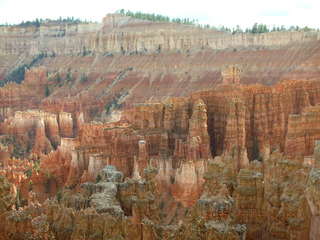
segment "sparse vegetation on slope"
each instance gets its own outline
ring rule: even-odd
[[[45,53],[41,53],[33,58],[30,63],[26,64],[23,64],[18,66],[9,73],[1,83],[0,81],[0,87],[4,86],[7,83],[11,82],[15,82],[19,84],[24,80],[25,70],[32,67],[44,58],[46,57],[46,55]]]
[[[117,11],[117,13],[119,13],[123,15],[128,16],[139,19],[147,20],[157,22],[171,22],[184,24],[191,25],[196,25],[198,22],[198,20],[196,19],[182,18],[170,18],[170,17],[159,14],[157,14],[151,13],[153,14],[148,13],[144,13],[139,11],[137,12],[133,12],[129,10],[126,10],[122,9]]]
[[[152,13],[146,13],[139,11],[135,12],[130,10],[120,9],[115,12],[125,16],[129,16],[134,18],[156,22],[169,22],[188,25],[192,25],[203,28],[208,29],[212,29],[220,31],[227,32],[234,34],[239,33],[248,33],[257,34],[271,32],[301,31],[317,31],[320,29],[311,28],[307,26],[304,27],[294,26],[287,27],[283,25],[279,26],[275,26],[269,27],[265,24],[260,23],[254,23],[251,28],[242,29],[238,24],[236,27],[219,26],[215,26],[208,24],[199,24],[198,19],[188,18],[171,18],[168,16]],[[23,21],[18,24],[11,24],[7,23],[3,24],[0,24],[0,26],[15,26],[28,27],[30,26],[39,27],[44,24],[80,24],[78,23],[87,24],[92,22],[78,18],[72,17],[66,17],[64,18],[60,17],[57,19],[45,19],[37,18],[31,21]],[[84,49],[82,55],[86,56],[91,54],[91,52]]]
[[[21,23],[17,24],[11,24],[7,23],[3,24],[0,24],[0,26],[13,26],[28,27],[32,26],[37,27],[39,27],[44,24],[77,24],[82,23],[87,24],[85,23],[90,23],[90,21],[79,19],[81,18],[69,17],[64,18],[60,17],[57,19],[52,19],[46,18],[47,19],[38,18],[34,19],[36,20],[26,21],[22,21]]]
[[[2,144],[5,146],[12,146],[12,150],[11,155],[12,158],[21,159],[22,159],[27,156],[27,155],[31,149],[31,146],[28,142],[27,146],[24,146],[19,143],[16,137],[12,135],[9,135],[4,138],[1,139],[0,142]]]
[[[224,26],[216,27],[218,26],[213,26],[209,24],[199,24],[198,19],[180,18],[172,18],[159,14],[138,12],[134,12],[129,10],[122,9],[117,11],[117,13],[139,19],[147,20],[157,22],[170,22],[189,25],[193,25],[198,27],[232,33],[233,34],[246,32],[247,33],[257,34],[271,32],[275,32],[298,31],[314,31],[318,29],[316,29],[305,26],[305,27],[293,26],[287,27],[283,26],[274,26],[271,28],[266,25],[267,24],[262,24],[254,23],[252,27],[244,30],[238,25],[232,28]]]
[[[32,21],[23,21],[17,26],[24,26],[22,27],[31,26],[40,27],[40,25],[45,24],[73,24],[86,23],[90,23],[86,20],[82,20],[78,18],[72,17],[68,17],[64,18],[60,17],[57,19],[38,19],[38,18]]]
[[[112,110],[119,109],[122,107],[121,99],[126,96],[128,95],[128,91],[123,91],[119,93],[114,96],[111,101],[110,101],[105,104],[105,108],[106,114],[108,114],[112,112]]]
[[[277,32],[296,31],[314,31],[317,30],[312,28],[306,27],[308,26],[302,28],[298,26],[291,26],[287,28],[284,26],[274,26],[271,28],[264,24],[260,24],[256,23],[251,27],[253,28],[247,28],[245,32],[250,33],[257,34],[262,33],[273,32]],[[234,33],[234,30],[233,31]]]

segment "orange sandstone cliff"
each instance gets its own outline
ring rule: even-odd
[[[172,23],[154,23],[114,14],[106,16],[99,24],[42,25],[38,28],[0,27],[0,81],[4,81],[15,69],[41,53],[42,58],[26,69],[22,83],[8,83],[0,88],[0,234],[0,240],[15,239],[43,239],[70,240],[107,239],[154,240],[158,239],[251,240],[320,240],[319,222],[320,204],[319,182],[320,176],[320,70],[319,32],[295,32],[258,34],[231,34]]]

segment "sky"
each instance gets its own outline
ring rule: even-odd
[[[112,13],[119,9],[161,14],[171,17],[189,18],[198,19],[199,23],[204,24],[209,24],[215,26],[223,26],[234,27],[239,24],[242,28],[251,27],[255,22],[267,24],[269,26],[279,26],[283,25],[288,26],[297,25],[302,27],[307,26],[315,28],[320,28],[320,0],[267,0],[263,1],[255,0],[199,0],[129,0],[59,0],[0,0],[0,23],[19,23],[22,21],[33,20],[36,18],[54,18],[73,16],[77,18],[85,19],[100,22],[103,17],[108,13]]]

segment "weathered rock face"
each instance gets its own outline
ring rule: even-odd
[[[268,231],[267,236],[277,238],[291,239],[295,237],[308,239],[308,235],[310,230],[310,209],[307,203],[305,191],[306,190],[305,186],[307,181],[309,169],[302,165],[303,159],[287,160],[278,153],[271,157],[269,162],[268,160],[265,165],[265,194],[266,208],[269,216],[271,216],[267,227]]]
[[[204,206],[208,205],[204,199],[200,200],[196,208],[189,214],[181,212],[177,215],[165,216],[159,210],[159,206],[165,207],[159,201],[157,187],[154,180],[157,170],[153,168],[146,168],[144,172],[145,179],[128,179],[123,182],[121,173],[112,166],[106,166],[99,174],[100,178],[97,183],[86,183],[82,185],[82,190],[77,193],[67,190],[63,192],[53,201],[47,201],[43,204],[32,204],[20,210],[13,210],[7,213],[2,236],[3,239],[29,239],[36,238],[77,240],[82,239],[140,239],[188,239],[203,239],[207,240],[216,238],[225,240],[238,239],[245,240],[245,226],[230,224],[230,217],[225,217],[221,211],[227,211],[220,208],[225,206],[229,209],[233,201],[222,193],[220,200],[214,200],[211,205],[217,210],[215,217],[209,216],[202,211]],[[173,224],[163,224],[167,217]]]
[[[318,33],[274,33],[258,35],[232,35],[182,25],[148,22],[118,15],[108,15],[101,24],[73,25],[44,25],[39,28],[0,28],[0,81],[29,57],[45,50],[48,55],[36,62],[36,66],[26,71],[22,84],[8,84],[0,89],[0,221],[0,240],[15,239],[65,239],[69,240],[98,239],[128,239],[139,240],[173,239],[270,240],[319,239],[319,183],[320,97],[319,69],[320,53]]]
[[[126,107],[138,103],[162,101],[168,97],[187,96],[195,91],[213,88],[219,83],[242,84],[260,83],[268,85],[284,80],[306,80],[319,78],[320,73],[318,67],[320,57],[319,32],[294,32],[259,34],[230,34],[179,24],[147,22],[117,15],[108,15],[101,24],[45,25],[38,27],[0,27],[0,81],[41,53],[45,53],[42,58],[35,63],[33,67],[40,67],[26,72],[24,81],[22,85],[10,84],[0,90],[0,120],[12,115],[15,111],[41,107],[44,111],[55,112],[84,113],[85,119],[92,119],[102,114],[107,106]]]
[[[307,186],[306,195],[309,206],[311,213],[311,223],[310,230],[309,239],[313,240],[319,238],[320,236],[320,232],[318,226],[320,218],[319,217],[320,208],[319,201],[319,192],[320,194],[319,187],[320,173],[319,166],[320,168],[319,147],[319,141],[317,141],[315,145],[314,154],[314,158],[315,162],[314,166],[309,173],[309,177]]]
[[[231,195],[231,193],[228,188],[228,184],[226,172],[228,168],[227,164],[222,161],[218,156],[215,160],[210,160],[208,164],[208,169],[204,176],[205,184],[204,192],[194,207],[193,211],[194,217],[202,219],[205,228],[204,232],[205,234],[200,238],[207,239],[246,239],[246,226],[238,224],[234,221],[235,213],[235,202]],[[195,235],[191,230],[188,234]]]
[[[11,210],[14,204],[14,195],[12,187],[13,187],[4,176],[0,175],[0,219],[2,223],[6,222],[5,221],[5,219],[4,215],[7,211]],[[0,230],[2,234],[5,230],[4,224],[2,224],[1,223]],[[2,235],[0,238],[2,240],[2,239],[5,240],[7,239]]]
[[[25,74],[25,81],[21,84],[10,83],[1,88],[0,89],[0,98],[1,102],[0,106],[1,110],[0,115],[0,120],[3,121],[4,119],[13,115],[15,111],[20,110],[26,110],[38,107],[40,103],[41,99],[45,97],[45,89],[44,87],[47,82],[47,71],[43,68],[36,68],[31,70],[27,70]]]
[[[7,211],[12,207],[13,203],[13,198],[12,187],[5,177],[1,176],[0,177],[0,214],[2,214]]]
[[[19,111],[15,112],[14,116],[5,120],[1,125],[1,134],[12,136],[18,143],[26,148],[26,153],[32,153],[38,155],[42,153],[48,153],[58,146],[60,142],[61,137],[73,137],[73,120],[70,114],[61,112],[58,116],[55,114],[45,112],[38,110],[31,110],[27,111]]]
[[[280,33],[276,32],[267,34],[256,35],[252,34],[239,34],[233,35],[208,29],[203,29],[188,25],[169,23],[157,23],[135,19],[117,14],[108,14],[103,20],[102,24],[61,24],[57,25],[51,24],[44,24],[39,27],[1,27],[0,32],[2,39],[0,43],[0,55],[36,54],[40,52],[46,51],[57,54],[75,54],[118,52],[147,52],[180,50],[183,51],[194,49],[208,48],[219,49],[231,48],[239,46],[245,47],[252,46],[281,46],[295,41],[306,42],[319,39],[319,34],[316,32],[292,32]]]
[[[319,111],[319,106],[318,105],[312,106],[302,109],[304,110],[300,114],[294,114],[289,116],[288,123],[288,129],[287,138],[285,144],[286,154],[289,155],[299,155],[297,154],[306,155],[311,155],[313,152],[315,144],[315,141],[319,139],[318,120],[317,122]]]
[[[241,76],[241,72],[242,70],[237,66],[228,66],[224,68],[221,73],[223,80],[222,78],[222,83],[225,84],[236,84],[240,83]]]
[[[16,26],[10,27],[1,27],[0,30],[1,40],[2,38],[0,50],[1,55],[12,55],[29,54],[34,55],[46,51],[57,54],[75,54],[82,53],[84,49],[91,50],[89,47],[93,42],[95,38],[97,30],[100,28],[100,24],[84,24],[62,25],[64,24],[56,25],[45,24],[39,27],[20,27]]]
[[[247,239],[262,239],[263,234],[263,230],[261,226],[265,223],[265,219],[262,217],[264,212],[263,205],[264,196],[263,195],[263,176],[260,172],[253,170],[245,169],[241,169],[238,175],[237,180],[237,186],[235,194],[236,201],[237,207],[236,206],[237,211],[236,215],[238,219],[237,218],[237,222],[244,224],[246,224],[248,231],[247,235]]]
[[[194,98],[202,98],[207,105],[208,113],[208,130],[211,137],[211,144],[214,153],[220,155],[225,151],[230,152],[235,146],[241,149],[235,150],[242,159],[246,159],[245,147],[248,151],[248,157],[251,159],[267,156],[272,149],[280,148],[283,151],[294,154],[300,150],[293,152],[294,147],[290,143],[290,139],[296,130],[292,127],[294,118],[293,114],[300,114],[307,115],[308,110],[315,116],[316,109],[319,102],[317,82],[294,81],[287,81],[270,88],[261,86],[236,87],[228,86],[212,91],[201,92],[194,95]],[[308,128],[313,128],[318,124],[307,123],[306,127],[300,126],[302,131],[308,131]],[[302,155],[308,155],[312,153],[312,145],[302,152]],[[242,160],[242,166],[246,165],[247,160]],[[313,133],[316,139],[317,130]],[[292,138],[299,141],[294,135]],[[310,106],[315,106],[312,108],[305,108]]]
[[[2,148],[2,173],[17,187],[22,205],[35,200],[43,203],[47,198],[57,196],[64,205],[46,204],[36,210],[23,210],[22,214],[35,214],[31,211],[39,211],[31,219],[45,215],[44,227],[54,223],[56,229],[45,233],[68,239],[78,239],[84,231],[91,236],[95,228],[107,230],[100,223],[94,228],[86,221],[98,221],[113,222],[119,225],[114,233],[133,238],[143,235],[143,239],[155,239],[154,231],[166,238],[169,233],[177,239],[191,236],[203,239],[221,238],[226,239],[293,239],[297,236],[301,239],[317,239],[317,184],[318,152],[316,146],[315,157],[310,157],[317,135],[318,120],[319,84],[315,81],[287,81],[272,87],[223,85],[214,90],[196,93],[187,98],[174,98],[160,103],[140,105],[122,112],[120,121],[105,123],[83,123],[80,114],[76,118],[70,113],[48,113],[41,111],[16,112],[14,116],[2,122],[2,132],[24,141],[35,140],[25,161],[10,159],[10,153],[14,152],[15,143],[5,138]],[[133,179],[122,182],[122,175],[113,168],[103,168],[110,164],[116,166],[125,176]],[[29,233],[39,232],[28,223],[24,223]],[[129,225],[142,226],[139,230],[126,232]],[[60,231],[69,225],[73,230],[65,235]],[[33,138],[24,134],[31,129],[34,133]],[[74,220],[84,227],[80,228],[74,225]],[[161,206],[165,215],[156,211]],[[198,231],[205,231],[205,235],[196,235]],[[73,190],[61,190],[66,186]],[[54,151],[54,140],[58,146]],[[175,213],[170,213],[170,208],[174,209]],[[189,208],[189,215],[184,210]],[[227,231],[223,238],[221,234]]]

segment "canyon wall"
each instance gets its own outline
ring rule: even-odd
[[[26,234],[52,235],[52,239],[81,239],[79,233],[90,237],[94,231],[101,240],[111,236],[121,236],[126,239],[156,239],[155,232],[164,237],[170,235],[176,239],[183,239],[187,236],[199,236],[204,239],[317,239],[317,185],[318,153],[317,136],[319,104],[319,81],[285,81],[274,86],[219,85],[216,89],[197,92],[188,97],[172,98],[160,103],[147,103],[122,111],[120,121],[103,123],[99,122],[84,123],[81,115],[48,113],[40,111],[17,112],[1,124],[3,137],[8,135],[17,140],[24,138],[24,142],[33,143],[25,160],[16,160],[10,156],[16,143],[5,140],[1,148],[2,168],[1,174],[12,182],[19,197],[19,202],[24,208],[18,212],[14,210],[6,213],[6,224],[3,228],[4,236],[14,235],[19,239]],[[96,221],[117,222],[117,230],[111,233],[109,228],[103,228],[107,235],[99,235],[101,226],[90,227],[82,220],[94,212]],[[40,233],[37,225],[32,225],[30,221],[41,220],[47,230]],[[23,233],[15,227],[15,221],[22,223]],[[63,235],[65,225],[72,229],[70,234]],[[25,131],[34,131],[34,136],[24,135]],[[128,224],[138,230],[128,232]],[[55,198],[57,202],[44,201],[49,197]],[[54,147],[55,140],[59,145]],[[31,216],[24,219],[23,215]],[[69,222],[71,215],[74,220]]]
[[[102,23],[78,24],[43,24],[39,27],[30,26],[30,27],[9,26],[0,28],[0,55],[18,55],[22,54],[33,55],[43,52],[53,53],[59,55],[73,55],[84,54],[88,52],[103,54],[109,52],[120,52],[133,53],[137,52],[174,51],[184,51],[203,48],[218,49],[261,46],[268,47],[278,47],[297,42],[306,42],[319,40],[320,35],[316,32],[276,32],[256,35],[254,34],[236,34],[234,35],[213,30],[180,24],[170,23],[156,23],[115,14],[109,14],[103,19]]]
[[[196,91],[215,88],[219,84],[249,84],[260,83],[264,85],[271,85],[284,80],[318,80],[320,73],[318,66],[320,59],[319,32],[275,32],[263,34],[231,34],[179,24],[149,22],[116,15],[109,15],[99,24],[81,24],[65,25],[43,24],[39,28],[12,26],[0,28],[0,81],[4,81],[22,68],[27,68],[22,85],[9,83],[0,89],[0,115],[2,120],[18,110],[37,108],[56,113],[62,111],[74,114],[83,112],[85,120],[98,119],[120,108],[128,108],[140,103],[162,101],[169,97],[187,96]]]
[[[25,69],[23,81],[19,84],[10,82],[0,88],[0,221],[0,240],[15,239],[65,239],[69,240],[98,239],[136,239],[142,240],[171,239],[272,240],[319,239],[319,196],[320,84],[319,79],[320,49],[318,32],[277,32],[265,34],[231,34],[171,23],[154,23],[113,14],[106,16],[101,24],[45,25],[38,27],[0,27],[0,81],[4,79],[40,53],[47,53]]]

